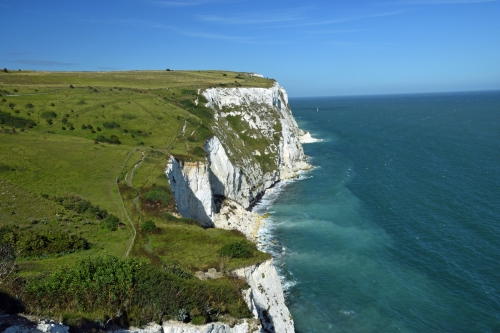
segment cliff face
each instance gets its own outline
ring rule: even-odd
[[[206,163],[191,163],[178,161],[172,157],[169,162],[166,172],[175,196],[179,212],[184,216],[198,220],[205,226],[212,226],[225,201],[230,200],[247,209],[258,196],[278,181],[295,176],[297,171],[308,167],[299,139],[302,133],[299,129],[292,115],[285,90],[276,83],[272,88],[212,88],[202,92],[208,101],[207,105],[213,109],[216,121],[212,128],[215,135],[204,145],[208,156]]]
[[[235,274],[240,277],[246,279],[250,287],[244,294],[245,299],[250,309],[256,317],[260,318],[263,332],[277,332],[290,333],[294,332],[294,324],[291,314],[286,306],[280,280],[272,261],[273,260],[269,260],[261,264],[243,268],[236,270]]]
[[[289,107],[287,93],[276,83],[270,88],[213,88],[205,90],[202,94],[208,101],[207,106],[213,109],[215,120],[212,130],[215,135],[207,141],[204,148],[207,154],[206,162],[189,163],[180,161],[171,156],[166,170],[176,201],[178,210],[183,216],[195,219],[205,226],[239,230],[251,240],[255,240],[260,221],[259,216],[248,210],[252,203],[267,189],[279,181],[296,176],[298,171],[309,168],[299,139],[307,134],[299,129]],[[271,259],[261,264],[237,270],[235,274],[246,279],[251,288],[243,293],[247,304],[261,323],[255,330],[267,332],[294,332],[293,321],[285,304],[280,281]],[[233,328],[219,326],[215,331],[226,332],[253,331],[253,329],[237,325]],[[187,329],[181,332],[199,332],[194,330]]]

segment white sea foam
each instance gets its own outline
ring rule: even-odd
[[[308,170],[298,171],[298,178],[281,181],[271,188],[267,190],[257,204],[253,207],[252,211],[262,215],[268,214],[259,229],[257,235],[257,245],[260,250],[271,254],[279,277],[281,281],[283,291],[286,298],[290,291],[297,283],[297,282],[292,272],[285,271],[283,267],[283,259],[290,254],[288,249],[275,237],[274,233],[275,229],[286,221],[281,222],[276,220],[273,216],[275,212],[272,208],[274,203],[285,189],[289,185],[293,182],[310,178],[310,171],[317,167],[314,167]]]

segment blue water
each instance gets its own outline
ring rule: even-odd
[[[292,111],[300,126],[322,141],[303,145],[315,168],[301,176],[302,180],[282,183],[264,198],[257,210],[271,214],[262,233],[262,241],[273,254],[286,288],[287,303],[294,318],[297,332],[500,332],[500,92],[487,92],[354,97],[298,98],[290,100]]]

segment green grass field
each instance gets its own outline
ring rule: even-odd
[[[164,170],[169,156],[191,161],[204,160],[203,144],[212,135],[213,111],[205,107],[199,89],[215,86],[235,86],[270,87],[274,81],[250,76],[245,73],[214,71],[141,71],[119,72],[22,72],[0,73],[0,239],[18,248],[18,274],[29,281],[58,267],[73,267],[79,260],[104,254],[123,258],[130,252],[130,256],[144,259],[154,266],[177,265],[188,272],[214,267],[225,271],[265,260],[270,256],[260,252],[253,246],[252,256],[245,258],[228,258],[218,254],[220,247],[246,239],[242,234],[223,230],[203,229],[195,221],[179,218],[171,190]],[[110,229],[105,218],[91,209],[78,211],[62,204],[56,199],[77,197],[119,219],[118,228]],[[64,237],[70,245],[67,250],[60,250],[53,244]],[[151,232],[142,231],[145,221],[152,221],[157,228]],[[88,244],[87,248],[77,246],[76,240]],[[29,242],[38,242],[38,247],[30,247]],[[233,286],[233,281],[221,282]]]

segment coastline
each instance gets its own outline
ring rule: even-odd
[[[273,132],[276,121],[281,128],[281,137],[278,143],[264,149],[262,154],[275,154],[276,170],[265,170],[260,164],[247,164],[245,159],[235,160],[238,152],[230,150],[225,141],[214,137],[206,145],[205,150],[208,154],[207,162],[188,163],[171,158],[166,168],[166,173],[176,196],[177,206],[185,209],[181,213],[194,214],[204,226],[214,226],[218,228],[239,230],[249,239],[259,245],[259,235],[266,230],[266,216],[256,213],[255,208],[264,204],[269,196],[279,196],[283,188],[290,182],[301,179],[301,175],[312,168],[303,152],[302,143],[316,142],[309,133],[299,129],[289,107],[286,92],[276,83],[271,89],[254,88],[238,88],[233,90],[222,88],[213,89],[210,96],[213,103],[229,104],[246,101],[247,96],[261,102],[261,108],[247,110],[249,114],[255,113],[262,118],[248,119],[249,127],[256,126],[257,130],[266,135]],[[254,315],[252,319],[239,321],[233,328],[221,323],[213,323],[210,328],[222,332],[250,332],[255,330],[263,332],[294,332],[293,320],[285,303],[282,279],[273,258],[253,265],[237,269],[229,273],[247,280],[250,288],[242,292],[247,305]],[[170,322],[157,325],[152,329],[149,325],[143,329],[129,328],[120,332],[161,332],[165,331],[202,332],[207,327],[190,325],[188,329],[179,323]],[[215,195],[223,195],[226,199],[218,213],[215,203]],[[269,109],[279,115],[271,119],[264,118]],[[56,323],[50,327],[65,330]],[[247,321],[255,323],[252,328],[246,325]],[[221,112],[217,117],[223,118],[227,116]],[[240,111],[242,117],[246,117],[247,113]],[[279,257],[269,251],[272,257]],[[226,100],[229,96],[234,99]]]

